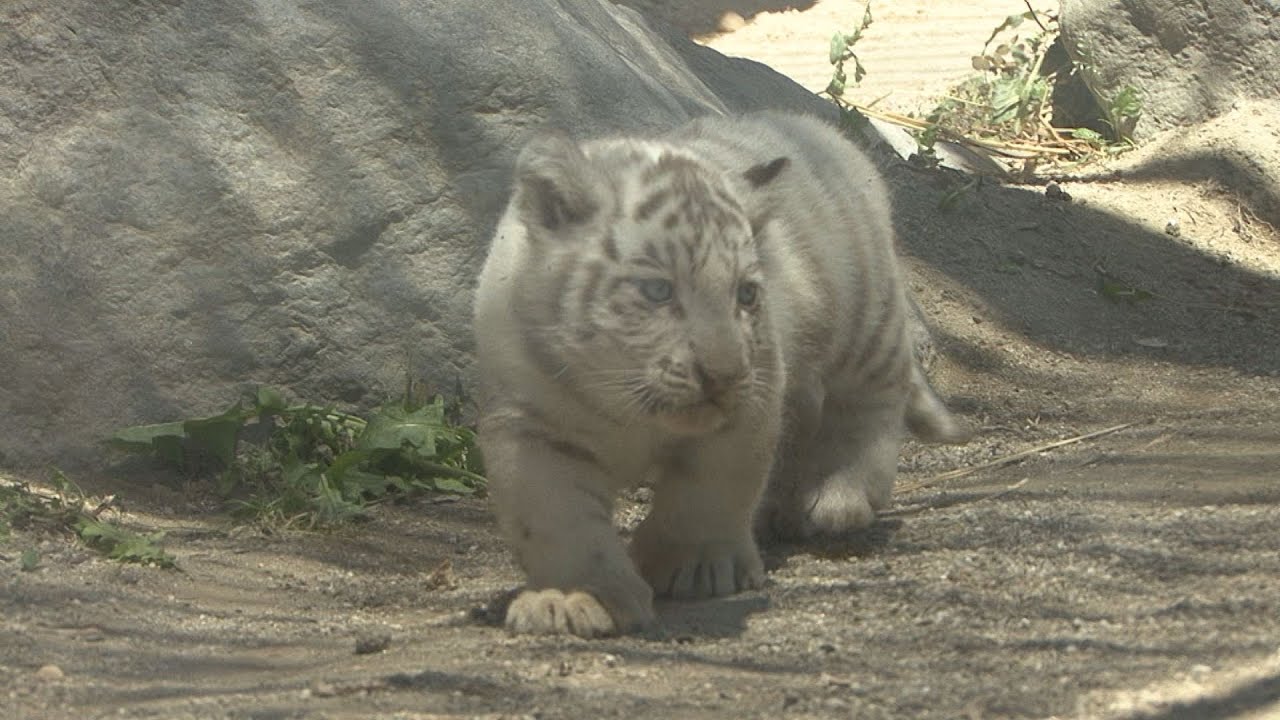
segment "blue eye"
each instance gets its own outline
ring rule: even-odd
[[[737,294],[737,300],[739,304],[747,308],[754,307],[758,301],[759,297],[759,285],[751,281],[744,281],[738,285]]]
[[[656,304],[661,304],[670,301],[673,295],[673,288],[672,284],[669,280],[660,278],[647,278],[637,280],[636,284],[642,295],[649,301]]]

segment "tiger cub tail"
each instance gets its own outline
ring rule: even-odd
[[[927,442],[954,444],[960,444],[972,439],[974,432],[970,425],[953,414],[936,394],[925,376],[919,361],[913,358],[910,380],[910,387],[905,417],[908,429],[918,438]]]

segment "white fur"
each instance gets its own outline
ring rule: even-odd
[[[894,252],[887,191],[868,160],[832,128],[811,118],[766,113],[739,119],[707,118],[656,139],[626,138],[575,144],[556,138],[533,142],[521,157],[514,196],[499,224],[476,293],[475,329],[483,390],[481,436],[498,520],[530,582],[508,611],[508,626],[518,632],[568,632],[587,637],[628,631],[653,621],[653,593],[683,598],[716,597],[763,585],[763,570],[753,535],[753,519],[766,534],[797,538],[866,527],[889,499],[906,418],[913,430],[932,439],[960,440],[966,432],[931,392],[912,354],[907,330],[910,314]],[[645,415],[593,384],[593,378],[620,375],[633,359],[637,378],[649,352],[572,331],[609,316],[565,300],[601,287],[600,272],[586,273],[576,259],[597,257],[606,231],[625,259],[669,233],[636,209],[652,189],[641,178],[664,157],[688,158],[700,168],[693,175],[735,197],[741,209],[691,235],[717,250],[676,286],[681,315],[655,304],[651,354],[665,359],[674,393],[694,382],[687,364],[720,368],[737,383],[718,401]],[[655,505],[626,550],[609,520],[616,492],[648,480],[655,486]],[[731,274],[758,260],[764,297],[753,311],[721,298],[746,281]],[[781,156],[788,161],[779,172],[751,175]],[[616,297],[640,303],[628,284]]]

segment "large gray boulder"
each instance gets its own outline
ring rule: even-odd
[[[505,196],[511,160],[526,134],[548,122],[582,134],[670,126],[696,114],[775,106],[830,111],[824,102],[759,64],[729,59],[652,27],[636,12],[599,0],[385,0],[173,2],[124,0],[19,0],[0,11],[0,358],[0,462],[11,466],[92,464],[102,458],[96,442],[118,427],[219,411],[249,384],[274,384],[308,400],[368,407],[397,394],[408,374],[447,389],[470,378],[470,314],[473,280]]]
[[[1128,85],[1140,90],[1143,106],[1142,119],[1134,130],[1138,138],[1169,128],[1189,126],[1232,110],[1240,99],[1280,98],[1280,0],[1195,0],[1061,0],[1062,38],[1071,57],[1084,65],[1087,80],[1104,100],[1114,98]]]

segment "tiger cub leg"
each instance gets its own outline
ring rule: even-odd
[[[654,489],[653,508],[635,532],[630,554],[656,595],[678,599],[718,597],[763,586],[765,573],[753,533],[752,518],[772,462],[773,444],[742,433],[728,432],[712,438],[704,438],[667,462]]]
[[[876,521],[876,512],[889,504],[904,435],[903,418],[906,399],[900,391],[878,397],[860,397],[856,404],[829,397],[824,405],[819,428],[810,439],[796,443],[791,455],[805,459],[792,462],[793,469],[799,472],[782,483],[785,495],[775,494],[769,527],[776,536],[794,539],[842,533],[866,528]]]
[[[653,622],[652,591],[637,572],[611,522],[613,491],[608,478],[590,456],[519,432],[488,428],[480,434],[498,523],[529,580],[525,590],[508,606],[506,625],[513,632],[539,634],[572,634],[584,637],[611,635],[639,629]]]

